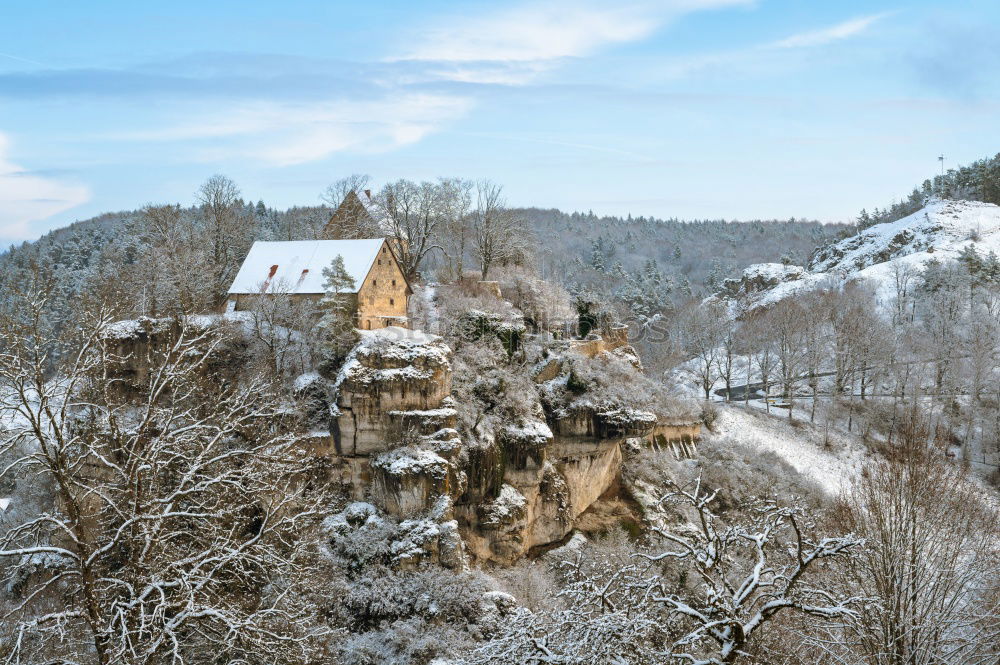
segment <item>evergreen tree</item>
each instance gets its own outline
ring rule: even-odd
[[[592,241],[591,262],[591,266],[598,272],[604,273],[606,270],[604,262],[604,257],[600,242],[599,240]]]
[[[324,285],[325,293],[320,303],[323,314],[318,327],[326,334],[330,356],[327,360],[337,364],[358,340],[354,324],[354,310],[350,298],[355,289],[354,279],[346,270],[342,256],[338,255],[333,260],[330,266],[323,269]]]

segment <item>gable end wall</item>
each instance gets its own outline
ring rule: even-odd
[[[373,264],[358,292],[358,327],[362,329],[374,329],[392,325],[408,327],[406,322],[408,293],[408,286],[398,262],[386,243],[383,243]]]

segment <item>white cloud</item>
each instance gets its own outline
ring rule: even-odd
[[[880,13],[850,20],[818,30],[803,32],[772,43],[768,46],[775,48],[799,48],[820,46],[852,37],[861,33],[868,29],[872,24],[888,15],[888,13]]]
[[[599,2],[579,0],[549,0],[529,3],[480,16],[453,18],[423,30],[414,45],[392,60],[412,60],[465,65],[438,69],[434,73],[444,79],[488,83],[520,83],[553,66],[562,58],[587,56],[605,46],[644,39],[667,23],[685,14],[703,10],[752,4],[753,0],[677,0],[665,2]]]
[[[196,120],[154,130],[115,135],[111,138],[133,141],[185,141],[204,142],[199,155],[205,162],[235,157],[258,159],[276,166],[288,166],[319,160],[339,151],[374,152],[387,151],[417,142],[449,122],[464,115],[472,106],[471,100],[457,96],[422,94],[401,94],[368,101],[336,99],[317,102],[262,102],[239,108],[230,108],[223,113],[186,110],[184,115],[195,116]]]
[[[31,173],[8,161],[9,138],[0,132],[0,236],[6,240],[22,240],[35,238],[38,234],[30,228],[31,223],[42,220],[88,201],[90,197],[90,191],[84,186],[69,184]]]
[[[531,61],[585,55],[606,44],[624,42],[646,37],[657,27],[658,21],[640,9],[625,7],[591,7],[555,2],[518,7],[486,16],[460,20],[429,30],[418,44],[405,55],[405,59],[457,62],[484,61]]]

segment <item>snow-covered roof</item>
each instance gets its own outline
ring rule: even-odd
[[[257,241],[252,246],[229,290],[229,294],[285,293],[302,294],[319,294],[325,292],[323,272],[339,254],[343,259],[345,268],[354,280],[355,292],[362,285],[384,242],[385,238],[301,241]]]

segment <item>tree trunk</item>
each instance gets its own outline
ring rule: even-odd
[[[817,389],[815,385],[813,387],[812,403],[810,413],[810,422],[813,423],[815,422],[815,417],[817,397]]]
[[[744,403],[747,407],[749,403],[749,396],[751,377],[751,372],[752,362],[748,355],[747,361],[746,384],[744,390]]]

